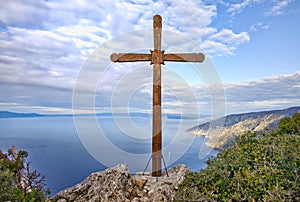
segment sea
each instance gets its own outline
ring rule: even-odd
[[[11,145],[15,145],[21,150],[26,150],[29,154],[28,160],[31,161],[31,168],[46,176],[46,188],[50,188],[52,196],[59,191],[72,186],[80,182],[93,172],[101,171],[109,167],[112,167],[120,163],[127,163],[131,174],[144,170],[151,171],[151,161],[147,167],[151,154],[151,119],[148,117],[122,117],[104,116],[100,117],[92,116],[82,116],[78,118],[71,116],[44,116],[46,117],[6,118],[0,118],[0,149],[5,153]],[[197,123],[203,122],[203,120],[171,118],[163,118],[163,133],[162,137],[163,147],[162,151],[166,168],[182,163],[188,165],[192,171],[198,171],[206,167],[206,160],[217,155],[218,151],[205,145],[205,136],[196,136],[186,131]]]

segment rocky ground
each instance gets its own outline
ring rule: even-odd
[[[153,202],[168,201],[173,201],[178,186],[183,180],[185,176],[190,170],[186,165],[181,164],[169,169],[168,172],[168,177],[165,172],[162,177],[153,177],[148,174],[142,175],[142,173],[138,173],[135,175],[130,175],[127,164],[120,164],[115,167],[99,172],[93,173],[82,182],[74,186],[61,191],[47,200],[50,202],[64,202],[71,201],[80,202],[89,201],[93,202],[100,201],[120,201],[125,202],[130,201],[139,202],[155,201]]]

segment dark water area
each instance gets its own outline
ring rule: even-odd
[[[111,117],[103,117],[99,122],[108,140],[121,150],[129,155],[137,155],[138,158],[132,162],[129,157],[112,160],[111,164],[107,164],[105,160],[101,161],[101,156],[113,159],[115,152],[105,145],[101,145],[96,152],[101,153],[100,157],[95,156],[91,151],[90,147],[82,143],[83,134],[78,135],[74,122],[73,117],[38,117],[34,118],[20,118],[0,119],[0,150],[6,152],[10,146],[15,145],[20,149],[25,150],[29,152],[29,159],[32,163],[32,168],[37,170],[46,176],[47,187],[51,188],[51,194],[54,194],[63,189],[74,185],[80,182],[93,172],[100,171],[119,163],[127,162],[131,173],[143,170],[150,156],[151,146],[151,133],[141,137],[124,135],[124,130],[119,130],[120,125],[116,125]],[[194,171],[200,170],[206,166],[205,162],[208,157],[216,155],[218,151],[205,146],[204,141],[204,137],[195,137],[192,135],[180,134],[178,127],[180,124],[180,120],[174,119],[166,122],[163,134],[163,154],[168,167],[181,163],[188,165]],[[145,131],[152,132],[146,127],[150,124],[148,119],[139,118],[135,123],[139,128],[145,127]],[[89,118],[85,118],[87,128],[87,132],[91,133],[95,132],[88,128]],[[132,134],[137,131],[128,127]],[[186,129],[193,126],[189,124]],[[180,137],[174,141],[175,136]]]

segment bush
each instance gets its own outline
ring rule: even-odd
[[[279,130],[278,132],[282,134],[291,134],[300,135],[300,113],[295,113],[292,118],[288,117],[281,119],[279,125]]]
[[[31,170],[30,166],[31,162],[27,162],[28,153],[22,150],[18,151],[16,147],[12,146],[8,151],[7,154],[3,153],[0,149],[0,201],[44,201],[46,197],[50,193],[49,189],[45,190],[44,188],[45,184],[45,177],[35,170]]]
[[[280,130],[265,134],[247,133],[237,138],[235,143],[229,148],[225,149],[214,158],[207,161],[207,168],[199,172],[188,174],[183,182],[180,186],[175,198],[178,201],[300,201],[300,136],[294,134],[295,128],[299,131],[299,121],[299,115],[294,115],[292,119],[295,124],[292,133],[288,134],[283,134],[283,130],[287,130],[285,121],[281,122]]]

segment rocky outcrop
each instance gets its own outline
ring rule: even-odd
[[[115,167],[99,172],[93,173],[82,182],[74,186],[61,191],[54,196],[48,199],[48,201],[64,202],[69,201],[74,201],[78,202],[89,201],[93,202],[96,201],[137,201],[145,202],[150,201],[173,201],[178,186],[183,180],[185,176],[190,170],[188,167],[182,164],[176,166],[168,170],[168,177],[165,172],[163,176],[158,178],[149,176],[149,174],[142,175],[142,173],[138,173],[135,175],[130,175],[126,164],[120,164]]]
[[[255,112],[240,114],[235,114],[226,116],[219,119],[196,126],[188,130],[190,132],[196,135],[204,135],[207,139],[206,144],[211,147],[216,148],[222,148],[227,146],[235,137],[244,133],[248,131],[258,132],[263,131],[267,132],[277,128],[280,119],[284,117],[289,117],[293,116],[296,112],[300,112],[300,107],[287,108],[289,109],[268,111],[259,112]]]

